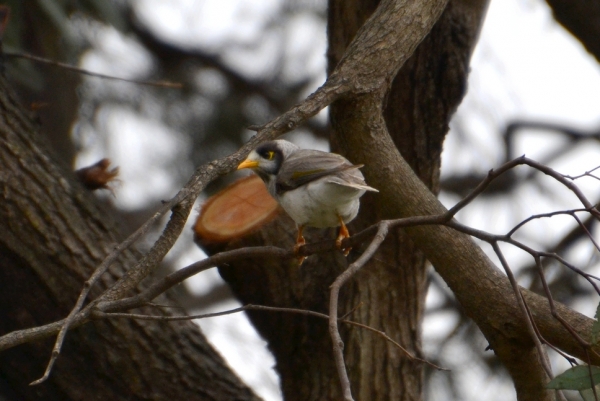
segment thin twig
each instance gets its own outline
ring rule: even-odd
[[[344,344],[339,333],[338,326],[338,310],[339,292],[344,283],[363,267],[375,253],[387,235],[389,228],[389,222],[383,221],[380,222],[378,231],[367,248],[357,260],[353,263],[341,274],[336,279],[330,288],[329,325],[329,330],[333,346],[334,359],[338,374],[341,384],[343,396],[346,401],[352,401],[353,399],[349,380],[345,365],[343,353]]]
[[[596,384],[593,377],[592,366],[592,365],[589,353],[587,349],[585,350],[586,356],[586,360],[588,368],[588,372],[591,384],[591,388],[593,392],[595,401],[598,401],[598,396],[596,388]]]
[[[570,180],[563,175],[551,168],[526,157],[522,156],[515,159],[508,161],[498,168],[490,170],[487,177],[468,195],[460,201],[448,211],[454,214],[486,189],[492,181],[507,171],[520,165],[527,165],[553,178],[558,181],[574,193],[579,199],[585,208],[600,219],[600,213],[594,209],[594,205],[588,200],[580,189]]]
[[[576,364],[576,360],[563,352],[547,341],[545,339],[540,332],[536,325],[531,312],[529,309],[527,304],[525,304],[528,310],[529,315],[532,320],[533,325],[537,333],[540,340],[550,347],[556,352],[569,362],[571,365]],[[544,273],[542,265],[541,258],[539,255],[535,255],[534,258],[536,267],[541,280],[544,291],[548,299],[553,298],[551,293],[546,279]]]
[[[586,226],[579,218],[576,214],[573,213],[573,217],[577,222],[581,228],[587,235],[590,241],[592,242],[595,247],[597,251],[600,251],[600,246],[595,239]]]
[[[165,81],[155,81],[132,79],[118,77],[94,72],[64,63],[22,52],[16,52],[6,51],[2,54],[8,58],[16,58],[27,59],[39,63],[52,66],[57,67],[84,75],[105,79],[115,80],[140,85],[160,87],[171,88],[177,88],[175,89],[183,88],[183,84],[175,82]]]
[[[585,172],[584,173],[577,176],[563,175],[563,177],[573,180],[577,180],[578,179],[586,176],[591,177],[596,179],[600,179],[592,174],[592,173],[597,170],[600,169],[600,166],[598,166],[594,168]]]
[[[592,279],[596,280],[600,280],[600,278],[591,274],[585,272],[573,265],[560,256],[555,253],[539,252],[535,252],[541,256],[550,258],[554,259],[560,263],[564,266],[578,274],[587,280],[590,284],[595,290],[598,295],[600,295],[600,289],[596,283]]]
[[[381,331],[369,326],[356,322],[340,319],[340,322],[350,324],[355,326],[360,327],[373,332],[381,336],[393,344],[403,352],[411,361],[415,361],[427,364],[437,370],[444,371],[450,371],[450,369],[440,367],[426,360],[414,356],[407,350],[398,343],[388,336],[385,332]]]
[[[538,358],[541,365],[544,369],[549,379],[554,377],[545,351],[537,335],[528,311],[525,300],[508,264],[497,242],[493,242],[491,245],[505,271],[513,289],[517,303],[523,315],[526,326],[538,352]]]
[[[361,307],[363,306],[363,302],[359,302],[357,305],[348,312],[339,318],[342,320],[349,318],[350,314],[351,315],[357,310]]]
[[[530,222],[534,220],[545,218],[550,218],[559,215],[566,215],[575,216],[575,212],[589,212],[589,209],[578,209],[564,210],[558,211],[538,214],[532,215],[523,220],[514,226],[509,232],[505,234],[507,237],[511,237],[517,231],[525,225]]]
[[[218,312],[204,313],[194,315],[174,316],[167,316],[147,315],[136,313],[124,313],[114,312],[108,313],[97,311],[92,314],[96,318],[121,318],[145,320],[160,321],[175,321],[203,319],[229,315],[250,310],[259,311],[276,312],[293,313],[303,315],[316,317],[322,319],[329,320],[329,316],[323,313],[312,311],[307,309],[289,308],[249,304],[240,307]],[[407,356],[411,361],[424,363],[437,370],[445,371],[449,371],[450,369],[443,368],[431,362],[417,357],[412,354],[405,348],[385,333],[370,326],[350,320],[339,318],[338,321],[342,323],[368,330],[382,337],[387,341],[393,344]]]

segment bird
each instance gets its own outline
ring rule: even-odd
[[[353,220],[358,214],[360,202],[359,198],[367,191],[378,192],[378,190],[367,185],[360,170],[363,164],[355,165],[339,154],[309,149],[303,149],[288,141],[280,139],[263,143],[250,152],[246,159],[238,165],[237,169],[252,169],[264,182],[269,192],[296,223],[298,232],[294,249],[296,253],[306,242],[303,235],[304,226],[320,228],[333,227],[340,227],[335,246],[342,250],[342,241],[350,236],[346,224]],[[352,248],[343,249],[346,257]],[[299,256],[300,266],[306,257]]]

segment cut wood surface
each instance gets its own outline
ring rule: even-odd
[[[279,208],[277,203],[268,192],[262,180],[256,174],[237,181],[213,196],[203,205],[199,216],[194,227],[194,232],[197,239],[203,242],[225,242],[242,236],[258,228],[272,220],[278,213]]]

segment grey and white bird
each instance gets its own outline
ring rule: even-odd
[[[350,236],[346,225],[356,217],[359,211],[360,197],[367,191],[379,191],[367,185],[362,174],[359,170],[363,165],[354,165],[341,155],[316,150],[302,149],[290,142],[283,140],[276,140],[262,144],[252,151],[245,160],[239,165],[238,169],[250,168],[264,181],[270,193],[297,224],[298,230],[296,249],[305,243],[302,229],[306,226],[321,228],[341,226],[336,241],[337,246],[341,249],[341,241]],[[304,258],[300,258],[301,264]]]

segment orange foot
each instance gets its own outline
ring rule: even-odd
[[[340,228],[338,236],[336,239],[336,245],[339,249],[343,251],[345,256],[348,256],[352,248],[351,247],[347,248],[342,248],[342,242],[345,238],[349,238],[350,236],[349,232],[343,220],[339,215],[338,217],[339,221],[341,225]]]
[[[299,252],[301,247],[306,243],[305,239],[302,234],[303,230],[303,226],[298,226],[298,231],[296,244],[294,246],[294,251],[297,255]],[[307,257],[305,256],[298,256],[297,258],[300,266],[302,265],[304,261]]]

